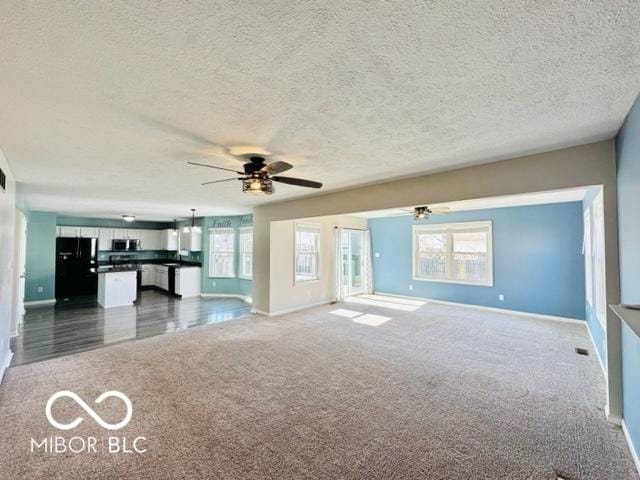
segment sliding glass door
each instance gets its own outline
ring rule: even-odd
[[[343,229],[341,237],[342,279],[343,296],[345,297],[360,294],[364,292],[364,252],[365,232],[361,230]]]

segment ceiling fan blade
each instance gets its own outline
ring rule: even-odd
[[[266,165],[262,167],[261,171],[266,172],[271,175],[278,174],[289,170],[294,167],[287,162],[281,161],[276,161]]]
[[[201,185],[207,185],[217,183],[225,182],[233,180],[242,180],[242,178],[236,177],[232,178],[230,178],[218,180],[211,181],[202,183]]]
[[[308,180],[290,177],[278,176],[274,176],[270,178],[274,181],[286,184],[299,186],[311,188],[321,188],[323,183]]]
[[[243,172],[239,172],[235,170],[222,167],[214,166],[213,165],[197,163],[197,162],[188,161],[187,163],[191,165],[201,166],[221,170],[228,171],[236,173],[240,175],[244,175],[244,173]]]

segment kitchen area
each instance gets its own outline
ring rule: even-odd
[[[46,212],[30,212],[27,228],[26,311],[18,333],[11,341],[13,355],[12,366],[85,351],[117,343],[184,331],[191,328],[251,316],[251,252],[246,249],[251,246],[252,219],[250,215],[223,217],[191,217],[176,221],[128,220],[121,218],[76,217]],[[219,244],[229,250],[212,256],[213,237],[227,239]],[[228,266],[229,272],[217,272],[220,265]],[[211,234],[221,232],[223,237]]]
[[[78,297],[95,297],[100,308],[109,308],[134,304],[143,289],[153,289],[168,296],[186,298],[200,295],[201,287],[202,266],[199,255],[202,249],[202,233],[200,228],[194,225],[181,228],[124,228],[58,225],[56,233],[56,268],[55,289],[57,302],[62,302]]]

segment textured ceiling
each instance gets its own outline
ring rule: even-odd
[[[615,134],[640,87],[640,4],[636,1],[465,1],[305,2],[301,1],[83,2],[2,0],[0,8],[0,143],[31,208],[104,217],[129,212],[150,220],[186,215],[193,206],[202,214],[247,213],[256,202],[274,201],[314,191],[279,184],[277,196],[260,200],[241,195],[238,182],[201,187],[200,182],[225,177],[225,173],[184,165],[190,159],[238,168],[237,160],[216,156],[226,145],[253,144],[278,153],[296,166],[291,175],[323,181],[327,190],[605,139]]]

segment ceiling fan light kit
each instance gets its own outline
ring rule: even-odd
[[[240,177],[235,177],[205,182],[201,185],[206,185],[236,180],[242,180],[242,192],[252,195],[272,195],[275,191],[273,182],[277,182],[297,186],[312,188],[322,188],[322,183],[309,180],[291,177],[282,176],[278,175],[294,167],[288,163],[283,161],[275,161],[267,163],[265,157],[253,154],[245,154],[235,155],[235,156],[249,161],[243,165],[243,172],[237,171],[228,168],[194,162],[187,162],[188,164],[206,167],[236,173]]]
[[[272,180],[267,178],[248,178],[242,180],[242,192],[252,195],[271,195],[275,191]]]
[[[427,206],[422,206],[424,207],[415,207],[414,210],[414,219],[417,220],[425,220],[429,218],[430,213],[432,213]]]

